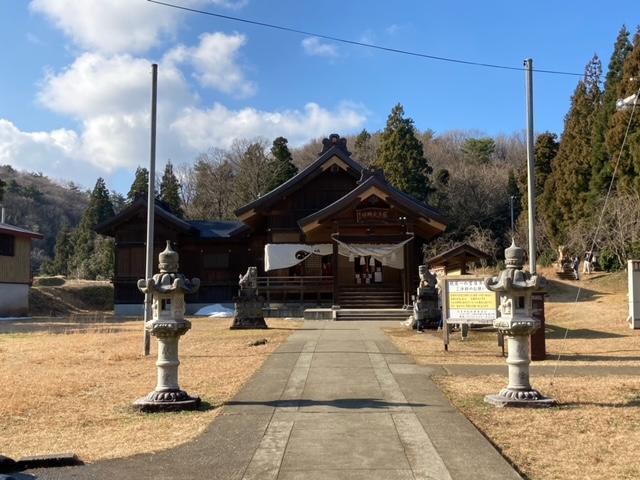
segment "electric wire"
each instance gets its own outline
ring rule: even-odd
[[[636,93],[636,94],[631,111],[623,139],[615,164],[610,182],[594,233],[591,243],[591,247],[589,251],[593,252],[596,245],[598,234],[600,230],[608,202],[610,197],[620,161],[627,139],[630,130],[636,107],[640,98],[640,87]],[[550,382],[550,386],[553,386],[557,370],[559,366],[559,362],[564,351],[565,344],[568,337],[569,328],[567,327],[564,335]],[[574,303],[578,303],[582,288],[583,287],[579,285]]]
[[[174,4],[157,0],[147,0],[148,2],[163,6],[194,13],[206,15],[218,18],[292,33],[314,37],[346,44],[399,54],[439,61],[466,65],[480,67],[516,71],[525,71],[525,68],[512,66],[466,60],[433,55],[429,54],[367,43],[324,34],[316,33],[294,28],[238,17],[231,16]],[[541,69],[534,68],[533,71],[539,73],[558,75],[584,77],[584,73],[579,73],[555,70]]]

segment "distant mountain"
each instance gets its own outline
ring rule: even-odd
[[[64,184],[59,183],[39,173],[18,171],[8,165],[0,166],[0,179],[6,184],[4,188],[4,197],[1,204],[6,209],[5,222],[38,232],[44,235],[43,239],[34,242],[32,255],[33,269],[37,271],[42,261],[53,256],[54,248],[58,231],[65,223],[73,228],[77,226],[88,204],[89,194],[72,183]]]

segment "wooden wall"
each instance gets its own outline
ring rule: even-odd
[[[8,256],[0,255],[0,283],[23,283],[27,284],[31,282],[31,239],[23,237],[15,237],[14,252],[14,256]]]

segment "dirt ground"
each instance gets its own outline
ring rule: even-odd
[[[545,308],[547,348],[547,360],[535,363],[539,365],[557,365],[558,377],[540,376],[532,378],[532,383],[560,403],[556,408],[539,410],[499,409],[484,403],[484,395],[496,393],[507,384],[507,378],[499,376],[444,376],[435,378],[453,403],[466,415],[527,478],[536,480],[567,479],[640,479],[640,463],[635,452],[640,441],[640,376],[616,375],[615,367],[625,365],[640,366],[640,331],[630,329],[627,322],[626,273],[583,275],[580,281],[558,281],[548,268],[541,272],[548,280]],[[480,365],[505,364],[495,331],[487,328],[470,332],[468,341],[462,342],[459,333],[453,335],[448,353],[443,348],[441,332],[417,333],[401,328],[394,328],[386,331],[399,348],[412,355],[420,364],[467,364]],[[562,366],[596,365],[612,367],[608,376],[575,377],[562,375]]]
[[[69,319],[40,319],[18,325],[13,333],[7,333],[8,324],[4,323],[0,338],[0,442],[2,454],[14,457],[48,453],[75,452],[84,462],[161,450],[188,441],[202,432],[218,413],[222,404],[233,396],[264,361],[301,323],[296,321],[268,319],[269,330],[229,330],[230,319],[193,318],[193,328],[180,341],[180,386],[190,394],[200,396],[204,404],[200,411],[169,414],[139,414],[130,407],[133,401],[154,389],[156,376],[156,342],[153,338],[151,356],[142,356],[142,326],[140,321],[124,321],[103,323],[97,322],[72,323]],[[262,338],[267,338],[268,344],[252,347],[247,344]]]

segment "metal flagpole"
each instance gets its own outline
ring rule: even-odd
[[[526,135],[527,147],[528,198],[528,223],[529,245],[529,269],[532,275],[536,273],[536,246],[535,223],[536,209],[535,200],[536,196],[535,187],[535,173],[534,168],[535,164],[534,149],[533,104],[533,61],[529,58],[524,61],[526,76],[526,93],[527,115],[527,131]]]
[[[147,210],[146,260],[145,279],[151,279],[153,272],[154,232],[155,186],[156,137],[157,89],[157,78],[158,64],[152,64],[152,92],[151,115],[150,163],[149,168]],[[144,323],[150,320],[152,306],[151,303],[152,298],[150,294],[145,294],[144,309]],[[144,333],[144,356],[150,355],[150,334],[145,328]]]

